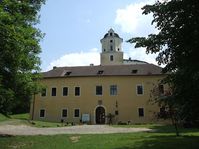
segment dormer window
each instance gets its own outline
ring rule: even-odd
[[[66,73],[63,75],[68,76],[73,72],[70,71],[66,71],[68,72],[64,72]]]
[[[99,70],[97,74],[103,74],[104,71],[103,70]]]
[[[138,72],[137,71],[139,70],[136,69],[132,70],[133,75],[134,74]]]

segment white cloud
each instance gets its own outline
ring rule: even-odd
[[[129,57],[134,60],[138,60],[145,61],[149,63],[151,63],[157,65],[157,63],[155,59],[156,59],[157,55],[158,54],[148,54],[147,56],[146,51],[144,48],[140,48],[134,49],[135,48],[131,48],[129,49],[126,51],[125,51],[124,55],[124,59],[128,59]]]
[[[98,49],[96,48],[92,48],[94,49],[91,49],[87,52],[68,53],[64,55],[56,60],[52,61],[49,66],[48,66],[46,70],[49,70],[53,68],[53,66],[61,67],[64,66],[84,66],[92,64],[97,65],[101,64],[100,63],[100,56],[99,52],[100,53]]]
[[[156,1],[154,0],[146,0],[138,3],[133,3],[129,5],[128,5],[124,8],[118,9],[116,12],[115,24],[119,25],[120,26],[122,31],[126,33],[132,33],[143,36],[148,34],[152,31],[155,30],[154,27],[151,26],[151,22],[153,18],[152,15],[142,15],[143,10],[140,9],[147,4],[152,4]]]

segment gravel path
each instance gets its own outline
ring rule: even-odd
[[[136,132],[151,131],[151,129],[145,128],[127,128],[113,127],[106,125],[87,125],[71,126],[67,127],[51,128],[38,128],[25,125],[1,125],[0,128],[0,135],[47,135],[66,134],[99,134],[118,133],[125,133]]]

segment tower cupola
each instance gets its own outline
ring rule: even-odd
[[[102,51],[100,57],[101,55],[100,61],[101,59],[101,65],[113,65],[122,64],[123,62],[123,58],[122,45],[123,39],[119,37],[120,36],[116,33],[115,33],[113,29],[110,29],[104,36],[100,41],[102,46]]]

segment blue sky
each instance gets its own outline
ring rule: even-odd
[[[155,59],[156,55],[146,55],[144,49],[134,49],[133,45],[125,42],[127,40],[132,37],[139,36],[145,36],[149,34],[158,31],[151,25],[152,15],[145,16],[141,14],[142,12],[140,8],[146,4],[149,3],[149,4],[154,3],[155,0],[100,0],[96,1],[90,0],[47,0],[45,5],[43,5],[40,14],[40,23],[38,27],[42,32],[46,34],[44,38],[41,42],[42,53],[40,55],[42,63],[41,67],[43,71],[49,70],[54,66],[71,66],[88,65],[92,63],[98,66],[100,59],[99,55],[101,51],[101,46],[100,39],[103,38],[104,34],[111,28],[120,35],[120,37],[124,39],[123,45],[123,49],[125,58],[132,57],[130,58],[135,59],[144,60],[156,64]]]

